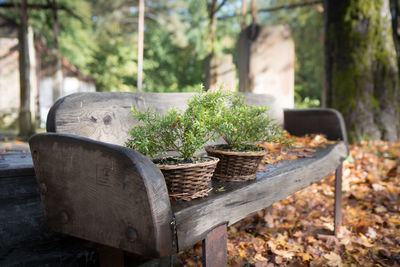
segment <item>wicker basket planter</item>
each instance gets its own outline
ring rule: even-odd
[[[173,165],[164,165],[156,164],[163,174],[165,179],[170,197],[175,199],[190,200],[201,197],[205,197],[212,190],[211,183],[211,178],[220,159],[213,157],[206,157],[211,159],[211,160],[199,163],[189,163]]]
[[[227,151],[219,149],[218,150],[218,146],[206,146],[207,155],[219,158],[220,160],[214,173],[213,178],[226,181],[245,181],[255,179],[258,167],[260,163],[263,158],[268,152],[265,150],[253,152],[241,152]]]

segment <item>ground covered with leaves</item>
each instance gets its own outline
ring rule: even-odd
[[[264,210],[252,215],[228,228],[228,262],[230,266],[265,266],[269,267],[276,266],[400,266],[400,142],[394,143],[389,143],[381,141],[371,141],[350,146],[350,154],[344,163],[343,176],[343,222],[337,236],[332,235],[333,228],[334,186],[334,174],[330,175],[320,182],[312,185],[281,201]],[[285,158],[294,160],[298,157],[312,157],[313,148],[309,146],[310,142],[315,142],[320,145],[321,137],[315,137],[310,139],[301,139],[307,148],[300,148],[299,144],[294,146],[295,153],[278,153],[266,159],[267,163],[274,163]],[[199,266],[201,262],[201,242],[193,248],[179,255],[178,260],[182,266]],[[280,150],[269,145],[271,150]]]

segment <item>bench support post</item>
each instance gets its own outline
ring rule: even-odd
[[[339,166],[337,168],[335,174],[335,197],[334,218],[334,234],[337,235],[340,226],[342,221],[342,174],[343,162],[341,162]]]
[[[215,228],[208,233],[202,244],[203,254],[203,267],[220,266],[227,266],[227,225],[223,224]]]
[[[124,257],[124,251],[120,249],[114,248],[107,246],[99,244],[98,246],[100,267],[123,267],[125,266]]]

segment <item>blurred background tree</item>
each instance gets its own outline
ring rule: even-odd
[[[399,123],[393,129],[389,120],[399,121],[397,104],[391,104],[398,101],[399,27],[399,0],[341,1],[339,5],[333,0],[310,0],[258,0],[258,23],[263,24],[283,24],[289,27],[295,43],[296,58],[295,73],[295,104],[298,108],[325,105],[339,109],[344,115],[354,141],[365,137],[392,139],[398,137]],[[205,81],[205,59],[211,54],[230,54],[236,59],[236,43],[241,27],[242,0],[184,0],[164,1],[145,1],[145,19],[143,92],[171,92],[192,91],[194,86]],[[56,0],[57,5],[65,10],[59,13],[59,51],[66,59],[95,80],[97,91],[136,91],[137,77],[138,0]],[[48,10],[29,10],[29,23],[45,45],[50,48],[54,47],[53,17]],[[0,15],[18,23],[20,19],[19,9],[0,9]],[[326,72],[328,77],[324,83],[324,45],[335,56],[328,56]],[[29,4],[49,4],[54,0],[28,0]],[[17,4],[20,0],[0,0],[0,5],[6,3]],[[370,97],[367,102],[362,96],[367,90]],[[393,87],[394,94],[388,94],[385,88]],[[385,114],[392,114],[390,118],[378,121]],[[328,39],[324,40],[325,29],[328,29]],[[365,69],[358,68],[360,59]],[[212,33],[212,23],[215,28],[215,37]],[[324,29],[324,18],[329,26]],[[214,20],[209,17],[213,9]],[[390,43],[391,51],[385,52]],[[247,16],[248,25],[251,18]],[[250,14],[250,0],[248,10]]]
[[[326,9],[326,39],[325,48],[326,58],[325,62],[326,84],[326,101],[328,106],[338,109],[344,116],[349,133],[350,140],[357,141],[365,138],[389,140],[394,141],[400,139],[400,97],[398,60],[395,41],[398,35],[397,26],[393,27],[392,17],[389,0],[352,1],[348,0],[342,1],[326,0],[324,4]],[[397,14],[393,12],[395,20]]]
[[[59,40],[61,54],[82,71],[96,80],[96,88],[100,91],[136,91],[137,55],[137,0],[94,0],[78,1],[57,0],[58,6],[64,6],[75,13],[76,17],[67,12],[59,12],[60,33]],[[209,34],[210,24],[209,14],[213,0],[204,1],[188,0],[177,0],[175,1],[146,1],[144,51],[144,91],[191,91],[194,85],[204,82],[204,61],[210,52]],[[306,6],[298,9],[281,9],[275,12],[260,13],[259,20],[261,24],[286,24],[290,26],[296,45],[297,64],[296,69],[296,99],[299,105],[319,106],[322,84],[322,43],[323,37],[322,12],[318,6]],[[216,27],[213,51],[217,54],[231,54],[236,57],[235,45],[240,29],[242,0],[217,0]],[[53,19],[50,11],[40,10],[29,10],[30,24],[48,47],[54,46]],[[299,1],[267,0],[258,2],[259,10],[267,7],[295,3]],[[0,9],[0,14],[18,21],[20,16],[17,9]],[[47,4],[48,0],[29,0],[28,4]],[[5,0],[4,3],[18,3],[18,0]]]

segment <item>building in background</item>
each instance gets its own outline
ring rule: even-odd
[[[18,114],[20,103],[19,68],[18,37],[18,26],[12,22],[0,17],[0,128],[12,127],[18,118]],[[30,78],[32,87],[31,100],[32,113],[36,121],[40,121],[40,126],[44,128],[48,112],[54,102],[54,79],[56,68],[55,57],[52,53],[40,40],[33,37],[33,32],[30,30],[29,41],[33,49],[31,64],[31,76]],[[62,89],[59,95],[62,96],[78,92],[92,92],[96,91],[94,80],[80,72],[78,68],[69,63],[64,57],[62,60],[62,70],[63,76],[62,85]]]

